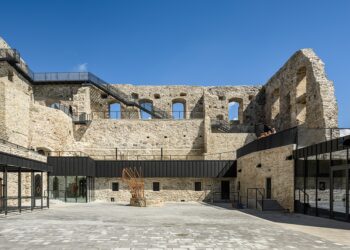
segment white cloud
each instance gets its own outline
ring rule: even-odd
[[[341,129],[340,132],[340,137],[341,137],[345,136],[350,135],[350,129]]]
[[[74,67],[74,71],[82,72],[86,72],[88,71],[87,67],[88,63],[81,63],[83,64],[78,64],[78,65]]]

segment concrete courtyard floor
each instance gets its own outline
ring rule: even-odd
[[[250,210],[236,210],[199,203],[169,203],[159,207],[136,208],[118,204],[108,203],[91,203],[87,204],[57,204],[46,210],[26,213],[21,215],[10,215],[5,218],[0,218],[0,249],[112,249],[127,248],[144,249],[148,248],[159,249],[167,248],[180,249],[314,249],[350,249],[350,223],[346,223],[295,214],[263,213]]]

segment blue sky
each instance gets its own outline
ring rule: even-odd
[[[326,69],[329,79],[334,80],[339,107],[339,127],[350,127],[350,120],[348,112],[350,105],[349,91],[350,49],[350,0],[327,1],[323,0],[295,0],[291,1],[271,0],[218,1],[196,0],[124,0],[44,1],[40,0],[32,1],[2,1],[1,23],[0,34],[14,47],[18,49],[34,71],[72,71],[80,69],[86,69],[96,74],[106,81],[118,83],[149,84],[233,85],[263,84],[273,75],[294,52],[301,48],[313,48],[326,64]]]

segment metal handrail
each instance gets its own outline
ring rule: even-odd
[[[231,191],[230,189],[229,195],[230,193],[229,200],[230,201],[234,202],[237,201],[240,203],[241,199],[240,201],[240,192],[238,191]],[[212,192],[213,201],[214,199],[215,201],[215,197],[218,195],[220,195],[220,197],[223,192]],[[232,199],[231,200],[231,195],[234,198]],[[219,200],[224,200],[220,198]]]
[[[17,68],[26,78],[34,83],[47,82],[60,82],[64,81],[71,82],[83,82],[90,83],[101,90],[110,95],[124,104],[128,106],[134,106],[147,113],[148,113],[156,118],[167,118],[162,116],[156,108],[149,110],[143,107],[138,103],[132,100],[127,95],[113,87],[112,86],[93,74],[89,72],[57,72],[37,73],[33,73],[28,66],[21,58],[20,54],[17,50],[13,49],[0,49],[0,60],[7,61]]]
[[[247,197],[246,204],[248,209],[249,205],[249,190],[255,190],[255,207],[257,210],[258,206],[258,197],[260,194],[261,198],[261,208],[263,212],[264,208],[264,205],[265,189],[263,188],[247,188]],[[262,193],[261,191],[262,189]]]
[[[305,202],[306,201],[306,204],[309,204],[309,194],[305,193],[307,192],[299,188],[296,188],[297,191],[298,189],[298,198],[300,199],[298,199],[300,202],[301,195],[299,194],[303,193],[304,197],[304,204]],[[305,199],[306,196],[306,200]]]

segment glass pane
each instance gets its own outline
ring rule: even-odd
[[[76,202],[76,199],[78,188],[76,181],[76,177],[74,176],[67,176],[67,184],[66,188],[67,202]]]
[[[55,199],[64,201],[65,199],[65,177],[63,176],[50,176],[50,185],[49,189],[50,193],[50,199]]]
[[[333,214],[335,218],[343,219],[345,218],[346,208],[346,181],[347,183],[346,175],[346,171],[348,170],[336,170],[338,171],[333,171]]]
[[[328,219],[330,212],[330,166],[329,153],[325,154],[322,154],[318,156],[319,171],[318,180],[318,195],[317,199],[318,209],[318,215],[320,216],[327,217]]]
[[[317,194],[316,183],[317,168],[316,157],[314,156],[310,156],[307,160],[306,166],[305,191],[305,201],[307,208],[306,212],[309,214],[316,215],[316,198]]]
[[[86,202],[87,188],[87,182],[86,177],[82,176],[78,176],[77,179],[78,190],[77,193],[77,202]]]
[[[150,102],[143,102],[145,103],[141,103],[141,107],[142,107],[152,112],[153,112],[153,104]],[[141,111],[141,119],[145,120],[152,119],[152,116],[148,113],[142,110]]]
[[[184,119],[185,115],[185,105],[182,103],[176,102],[178,103],[173,103],[172,109],[172,113],[173,119]]]

